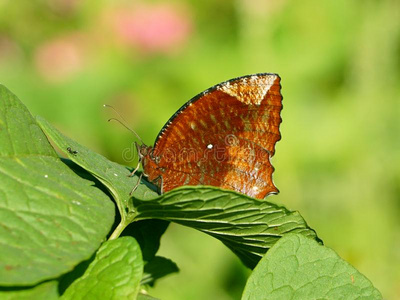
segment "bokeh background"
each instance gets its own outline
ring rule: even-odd
[[[121,152],[135,140],[132,134],[117,124],[106,123],[113,112],[102,107],[104,103],[112,105],[124,115],[128,122],[150,146],[165,122],[180,106],[196,94],[217,83],[238,76],[260,72],[277,72],[282,78],[284,101],[282,135],[273,162],[276,168],[274,179],[281,193],[268,199],[294,210],[298,210],[324,241],[369,278],[388,300],[400,298],[400,81],[400,2],[396,0],[333,1],[257,0],[182,0],[168,1],[42,0],[28,1],[0,0],[0,81],[20,97],[34,115],[43,116],[70,137],[115,161],[134,166],[134,161],[124,161]],[[148,292],[163,299],[239,299],[249,271],[220,242],[188,228],[172,225],[162,239],[161,254],[173,259],[181,268],[181,272],[165,278]]]

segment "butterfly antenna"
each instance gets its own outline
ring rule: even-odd
[[[108,119],[108,122],[113,121],[111,120],[119,122],[120,124],[130,131],[139,139],[142,144],[146,144],[144,142],[136,132],[131,128],[127,125],[126,124],[127,122],[121,114],[113,107],[109,105],[105,104],[102,106],[110,108],[123,120],[123,122],[120,120],[116,118],[112,118]]]

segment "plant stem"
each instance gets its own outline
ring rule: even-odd
[[[109,238],[109,240],[113,240],[118,238],[122,232],[126,227],[129,223],[128,223],[121,221],[115,229],[114,231]]]

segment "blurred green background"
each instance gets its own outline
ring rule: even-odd
[[[106,122],[114,114],[101,106],[105,103],[112,105],[124,115],[130,125],[150,146],[165,122],[180,106],[196,94],[217,83],[238,76],[260,72],[277,72],[282,78],[282,92],[284,96],[283,122],[281,126],[282,140],[278,143],[273,163],[276,168],[274,179],[281,193],[268,199],[299,211],[324,242],[368,277],[387,299],[400,299],[400,84],[400,1],[356,1],[283,0],[275,1],[249,0],[156,1],[42,0],[28,1],[0,0],[0,81],[20,97],[33,114],[43,116],[70,137],[115,161],[133,166],[136,161],[123,161],[122,150],[131,146],[134,137],[121,126]],[[220,242],[188,228],[172,225],[162,241],[161,254],[174,260],[181,267],[181,272],[163,279],[149,293],[164,299],[238,299],[249,272]]]

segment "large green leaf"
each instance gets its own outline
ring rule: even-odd
[[[132,199],[137,213],[136,220],[156,218],[170,221],[200,230],[220,240],[242,259],[248,267],[253,268],[267,251],[286,233],[301,233],[309,237],[317,239],[315,232],[309,227],[298,212],[293,212],[264,200],[260,201],[232,191],[223,190],[212,187],[182,187],[173,190],[155,199],[149,200]]]
[[[7,88],[0,84],[0,157],[12,157],[32,155],[35,156],[41,155],[45,156],[58,157],[51,146],[50,146],[46,137],[27,109],[19,100],[15,95],[10,92]]]
[[[127,167],[108,160],[103,156],[95,152],[67,137],[61,133],[44,119],[38,116],[37,121],[43,130],[62,151],[74,162],[92,174],[102,182],[110,191],[113,195],[119,206],[122,206],[121,211],[124,212],[129,205],[130,192],[137,183],[138,177],[137,175],[130,177],[130,171]],[[152,185],[139,184],[133,195],[133,196],[142,199],[148,199],[156,197],[158,194],[153,190],[157,189]]]
[[[55,278],[69,271],[81,261],[87,259],[98,247],[109,231],[114,219],[114,205],[106,195],[93,186],[93,182],[80,178],[58,158],[42,131],[24,105],[9,91],[4,86],[0,86],[0,285],[7,286],[17,285],[22,286],[33,285],[44,280]]]
[[[130,177],[130,170],[126,167],[110,161],[101,155],[96,153],[65,136],[52,126],[45,120],[40,117],[36,118],[41,127],[57,146],[74,162],[90,173],[106,186],[113,196],[117,204],[121,217],[121,222],[116,232],[111,238],[116,238],[123,229],[132,222],[134,215],[134,209],[129,200],[131,196],[130,193],[139,180],[137,175]],[[155,198],[158,194],[154,191],[155,187],[150,184],[139,184],[133,195],[133,196],[143,199]]]
[[[374,288],[370,281],[361,274],[353,267],[348,263],[340,258],[333,250],[319,244],[313,240],[303,236],[291,234],[284,237],[267,253],[254,270],[247,283],[244,291],[242,299],[252,299],[256,300],[269,299],[382,299],[380,292]]]
[[[140,286],[140,282],[143,272],[143,263],[139,245],[133,237],[122,237],[117,239],[108,241],[103,244],[98,251],[94,260],[89,266],[84,275],[75,281],[65,292],[62,299],[72,299],[76,300],[83,299],[135,299],[138,294]]]
[[[53,300],[59,299],[58,286],[58,281],[50,281],[35,286],[31,288],[0,288],[0,299],[5,300]]]

